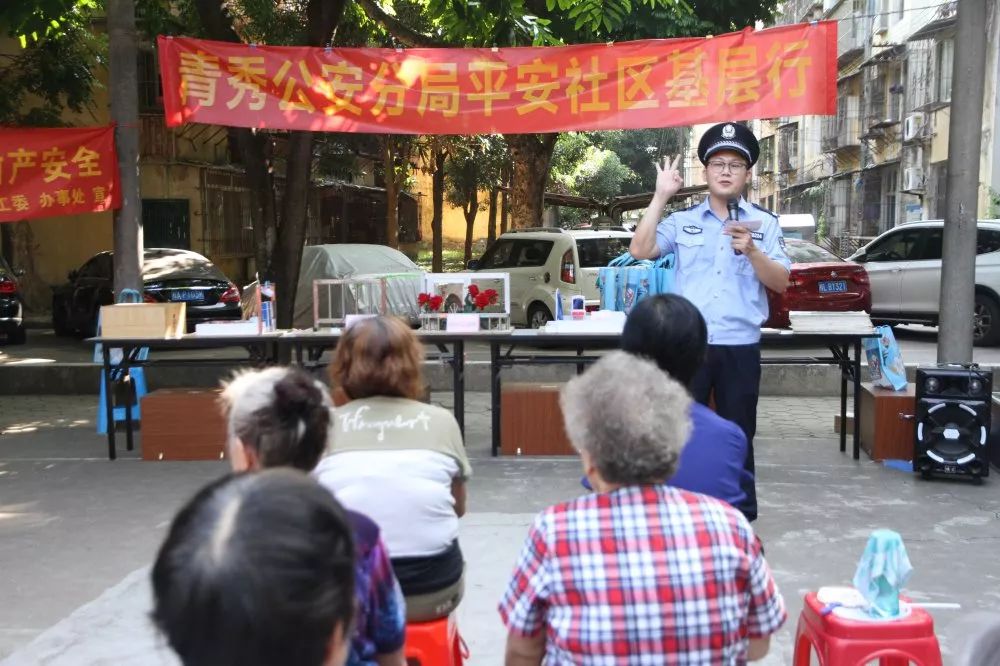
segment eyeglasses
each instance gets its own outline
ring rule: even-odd
[[[715,173],[721,173],[728,168],[729,172],[734,174],[744,172],[749,166],[744,162],[734,161],[736,162],[728,162],[720,160],[712,160],[707,163],[708,168]]]

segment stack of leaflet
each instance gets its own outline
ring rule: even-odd
[[[868,314],[862,311],[854,312],[793,311],[788,314],[792,331],[799,333],[858,334],[870,334],[875,330]]]
[[[587,314],[584,319],[573,319],[553,320],[546,323],[539,331],[543,333],[609,334],[620,334],[624,327],[626,316],[624,312],[610,311],[601,310]]]

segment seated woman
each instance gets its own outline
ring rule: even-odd
[[[238,471],[277,467],[291,467],[306,472],[313,471],[326,447],[329,430],[331,401],[325,387],[298,369],[275,367],[238,375],[226,385],[222,396],[228,419],[228,453],[233,470]],[[355,582],[358,608],[347,666],[400,666],[404,664],[405,620],[404,602],[377,525],[364,515],[348,510],[347,516],[353,530],[356,550]]]
[[[392,557],[392,563],[406,598],[407,620],[415,622],[443,618],[456,608],[462,596],[464,562],[458,542],[458,519],[465,513],[467,479],[472,475],[458,424],[451,412],[419,401],[425,391],[421,369],[423,348],[410,328],[397,318],[381,317],[362,320],[343,332],[330,368],[335,412],[328,456],[319,463],[315,473],[320,482],[330,488],[344,505],[372,517],[380,526]]]
[[[691,434],[681,453],[677,470],[668,483],[679,488],[712,496],[727,502],[745,514],[749,521],[756,517],[749,514],[746,487],[753,484],[752,475],[743,467],[748,448],[745,434],[737,425],[721,417],[704,405],[692,401],[689,414],[692,424]],[[621,349],[634,355],[649,359],[672,378],[689,388],[706,355],[707,345],[707,329],[704,319],[696,307],[681,295],[662,294],[645,298],[633,308],[626,321],[621,340]],[[584,477],[583,483],[589,490],[589,484]]]
[[[345,662],[355,604],[352,534],[344,512],[331,494],[305,475],[292,470],[275,470],[258,474],[229,476],[207,485],[176,514],[152,570],[153,620],[185,666],[217,666],[224,663],[245,666],[342,666]]]
[[[584,471],[597,492],[542,510],[530,530],[499,611],[508,631],[506,665],[573,664],[738,664],[761,658],[768,652],[770,637],[786,620],[784,604],[751,527],[741,512],[720,500],[667,485],[691,428],[689,414],[691,399],[683,387],[650,362],[618,350],[607,355],[566,385],[560,398],[568,437],[581,456]]]

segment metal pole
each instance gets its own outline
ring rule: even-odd
[[[139,178],[138,54],[134,0],[107,0],[109,47],[111,117],[116,124],[116,144],[122,192],[122,207],[114,213],[114,289],[117,294],[124,289],[134,289],[142,293],[141,262],[143,243]]]
[[[987,0],[961,0],[957,5],[957,30],[954,40],[954,66],[952,82],[946,208],[943,241],[943,256],[940,307],[941,314],[937,357],[939,362],[959,363],[972,361],[976,243],[978,210],[986,47],[987,43]]]

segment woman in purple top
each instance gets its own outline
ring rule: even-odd
[[[235,471],[252,471],[274,467],[293,467],[310,473],[326,449],[332,403],[325,387],[300,370],[274,367],[240,374],[225,386],[222,397],[228,419],[229,442],[226,449],[232,466]],[[405,603],[377,524],[361,513],[346,511],[355,542],[355,585],[357,609],[347,666],[404,666],[405,620]]]
[[[741,511],[750,521],[757,517],[750,515],[745,488],[753,484],[753,477],[743,468],[747,450],[747,440],[742,430],[735,424],[720,417],[707,407],[696,402],[689,407],[693,431],[682,450],[677,471],[669,481],[669,485],[721,499]],[[621,345],[624,351],[651,360],[663,371],[688,388],[706,356],[707,344],[707,327],[698,309],[684,297],[674,294],[660,294],[643,299],[630,312],[623,331]]]

